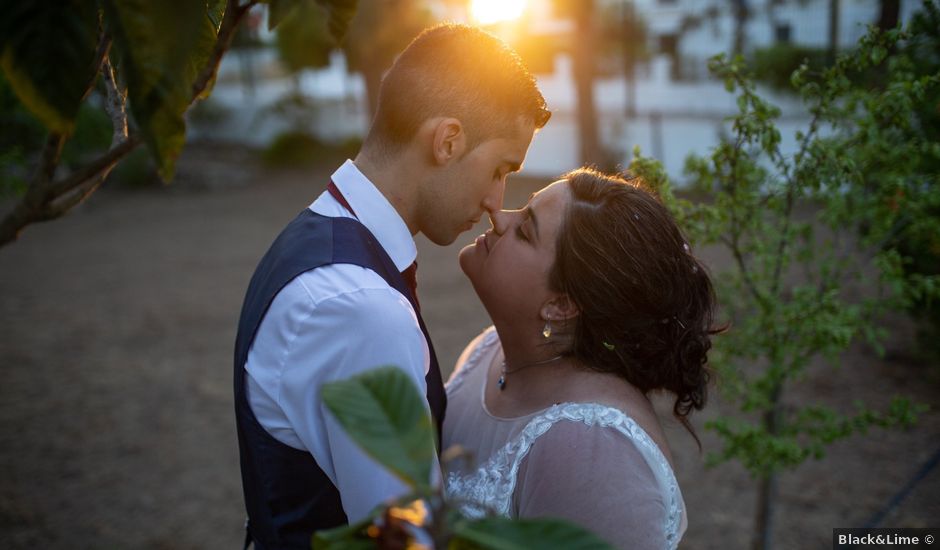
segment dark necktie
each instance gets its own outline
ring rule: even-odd
[[[403,277],[408,284],[410,288],[415,301],[416,308],[420,314],[420,305],[417,293],[417,281],[416,279],[417,263],[415,260],[411,265],[402,272]]]
[[[415,261],[401,273],[404,279],[409,286],[416,305],[417,312],[420,314],[420,304],[418,300],[416,275],[417,267],[417,262]],[[327,189],[331,196],[336,200],[348,211],[358,219],[357,215],[351,206],[342,194],[334,182],[330,181]]]

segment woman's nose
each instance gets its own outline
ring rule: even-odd
[[[512,212],[501,210],[500,211],[490,212],[489,214],[494,233],[501,236],[505,233],[512,223]]]

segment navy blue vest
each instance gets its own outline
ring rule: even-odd
[[[416,301],[404,279],[377,240],[357,219],[325,217],[305,209],[282,231],[258,265],[249,286],[241,314],[235,348],[234,377],[236,420],[243,486],[249,520],[248,533],[259,550],[310,548],[312,534],[318,530],[339,526],[347,523],[338,491],[309,452],[297,450],[276,440],[258,422],[249,405],[246,394],[244,365],[259,326],[273,299],[284,286],[300,274],[325,265],[340,263],[357,265],[374,271],[408,299],[418,312]],[[446,402],[441,375],[430,337],[419,312],[418,319],[430,351],[430,370],[426,377],[428,402],[436,422],[439,443]]]

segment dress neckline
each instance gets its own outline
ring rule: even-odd
[[[477,366],[482,369],[482,380],[480,387],[479,401],[481,409],[486,416],[494,421],[501,423],[519,423],[523,421],[530,422],[538,416],[545,415],[554,410],[561,409],[582,407],[613,411],[626,418],[652,442],[657,451],[671,468],[671,463],[650,433],[635,420],[629,413],[618,407],[593,401],[563,401],[526,414],[510,417],[502,417],[491,412],[486,402],[486,391],[489,380],[489,372],[493,365],[493,359],[502,347],[495,327],[491,327],[489,332],[484,336],[484,340],[481,344],[477,358],[481,362]]]
[[[574,406],[598,407],[619,412],[636,423],[641,430],[649,436],[648,432],[644,429],[627,413],[618,407],[591,401],[564,401],[552,404],[532,412],[521,415],[509,417],[499,416],[491,412],[486,402],[486,391],[489,380],[490,370],[493,366],[493,359],[502,347],[494,344],[501,343],[494,328],[491,335],[483,344],[487,347],[478,359],[483,359],[481,367],[483,372],[479,398],[480,406],[486,416],[497,422],[510,423],[526,420],[545,414],[553,409]],[[486,354],[485,351],[491,351],[491,354]]]

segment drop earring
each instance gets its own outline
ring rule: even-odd
[[[543,337],[547,339],[551,336],[552,331],[551,327],[550,320],[547,320],[542,332]]]

